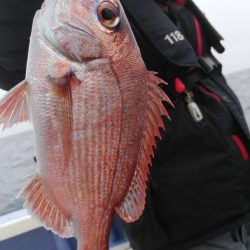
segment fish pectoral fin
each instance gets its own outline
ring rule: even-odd
[[[45,187],[43,185],[39,176],[35,176],[29,184],[18,194],[17,198],[25,198],[26,200],[24,207],[42,223],[46,229],[48,229],[61,236],[62,237],[73,237],[74,235],[69,216],[66,216],[54,203],[47,194]]]
[[[153,146],[156,147],[156,137],[162,138],[161,137],[159,129],[160,128],[164,129],[164,124],[162,120],[162,116],[168,117],[170,120],[168,113],[163,104],[162,101],[168,102],[172,107],[173,105],[170,100],[164,92],[157,84],[164,82],[164,81],[157,77],[154,72],[149,71],[147,76],[148,80],[148,99],[145,129],[144,130],[139,153],[137,164],[134,176],[131,183],[129,190],[123,201],[116,209],[117,214],[126,222],[132,222],[138,219],[144,210],[146,194],[146,184],[148,177],[149,167],[152,163],[150,158],[154,156],[154,151]]]
[[[11,127],[15,124],[21,122],[27,121],[28,119],[28,108],[26,96],[27,90],[27,82],[24,80],[17,85],[9,91],[4,98],[0,100],[0,125],[3,124],[3,129]]]

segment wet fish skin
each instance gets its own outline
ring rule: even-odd
[[[28,112],[34,128],[36,154],[39,172],[19,195],[26,199],[26,205],[33,214],[41,220],[45,227],[64,237],[76,236],[78,243],[78,250],[107,250],[112,218],[116,211],[127,223],[136,220],[142,212],[145,204],[145,192],[148,169],[153,153],[152,145],[155,145],[155,136],[160,136],[158,128],[164,126],[160,117],[168,115],[161,101],[171,102],[157,84],[163,81],[151,72],[147,72],[135,40],[119,0],[102,1],[98,0],[46,0],[41,10],[37,12],[34,20],[27,65],[26,79],[11,91],[0,103],[0,122],[7,127],[28,119]],[[119,13],[120,23],[112,29],[103,26],[97,13],[102,3]]]

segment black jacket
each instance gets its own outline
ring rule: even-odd
[[[143,57],[148,69],[158,71],[161,77],[169,82],[169,86],[163,89],[174,99],[175,109],[170,111],[171,122],[165,120],[166,132],[162,132],[163,140],[158,142],[149,182],[146,208],[141,218],[136,223],[124,225],[134,250],[185,250],[226,232],[230,231],[240,225],[250,221],[250,166],[249,155],[250,151],[249,132],[239,101],[228,85],[221,72],[221,66],[211,53],[211,46],[220,47],[217,43],[222,37],[202,18],[190,1],[186,1],[186,5],[179,5],[174,1],[169,1],[167,19],[162,16],[163,11],[152,5],[153,0],[144,0],[142,9],[134,5],[140,6],[140,1],[124,0],[123,2],[129,18]],[[180,94],[176,92],[175,83],[176,78],[181,79],[187,89],[193,92],[195,101],[202,111],[204,118],[201,122],[194,122],[188,110],[184,92]],[[180,31],[185,37],[186,45],[183,40],[173,44],[164,46],[160,43],[155,46],[155,42],[161,35],[161,31],[165,29],[171,34],[170,25],[174,31]],[[203,56],[211,58],[215,61],[216,67],[209,73],[201,67],[199,60]],[[155,20],[150,23],[145,21],[138,23],[138,20],[152,20],[155,16]],[[188,46],[192,45],[192,52]],[[142,25],[146,23],[147,27]]]
[[[29,39],[30,35],[32,22],[35,11],[41,7],[43,0],[27,0],[23,1],[15,0],[10,0],[6,1],[0,1],[0,68],[0,89],[8,90],[24,79],[25,75],[26,62],[29,43]]]

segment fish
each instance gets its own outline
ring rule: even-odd
[[[28,120],[33,124],[37,169],[31,181],[20,191],[19,198],[25,198],[24,207],[42,223],[44,227],[63,237],[76,237],[78,244],[78,250],[107,250],[109,234],[111,229],[113,216],[117,214],[127,223],[137,220],[142,213],[145,205],[146,185],[157,137],[161,137],[160,128],[164,129],[163,116],[170,118],[163,102],[174,105],[158,84],[165,82],[157,76],[156,72],[147,71],[138,46],[126,16],[119,0],[45,0],[40,10],[36,12],[32,26],[25,79],[8,92],[0,102],[0,123],[4,129]]]

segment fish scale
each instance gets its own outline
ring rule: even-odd
[[[144,208],[146,192],[146,183],[153,153],[152,146],[156,146],[155,136],[160,137],[159,127],[164,128],[161,116],[169,117],[161,101],[173,104],[157,84],[164,82],[153,73],[147,70],[142,60],[140,52],[119,0],[46,0],[41,9],[36,13],[33,23],[25,80],[12,89],[0,102],[0,123],[7,127],[29,119],[33,123],[38,170],[30,183],[18,195],[26,200],[25,205],[31,214],[41,221],[44,227],[63,237],[76,237],[78,241],[78,250],[107,250],[110,230],[115,212],[126,222],[132,222],[139,218]],[[106,20],[101,11],[108,8],[113,14],[112,19]]]
[[[132,67],[127,65],[124,70],[118,77],[120,83],[120,88],[123,95],[121,96],[128,96],[130,97],[122,100],[123,105],[122,122],[121,137],[127,138],[127,141],[122,141],[119,146],[119,151],[126,153],[128,158],[124,158],[124,155],[120,156],[118,159],[116,178],[114,183],[115,191],[118,192],[124,193],[124,189],[128,188],[127,184],[129,180],[133,177],[134,170],[136,166],[137,158],[133,155],[138,155],[139,147],[138,145],[130,144],[129,141],[137,142],[137,144],[140,144],[144,125],[145,121],[145,115],[146,105],[147,105],[145,96],[147,95],[147,82],[141,76],[139,67]],[[124,60],[119,60],[119,65],[118,63],[114,66],[119,69],[125,63]],[[122,174],[126,169],[130,169],[131,173],[127,175],[127,180]],[[134,163],[127,160],[129,159],[134,159]],[[142,72],[146,72],[144,68],[141,68]],[[138,128],[141,134],[137,134],[137,130]],[[134,86],[134,82],[138,83],[136,87]],[[127,108],[127,112],[124,112],[124,108]],[[141,119],[138,122],[138,117]],[[136,79],[137,76],[140,79]],[[140,98],[141,95],[144,98]],[[140,101],[138,104],[138,100]],[[137,139],[135,138],[140,137]]]

